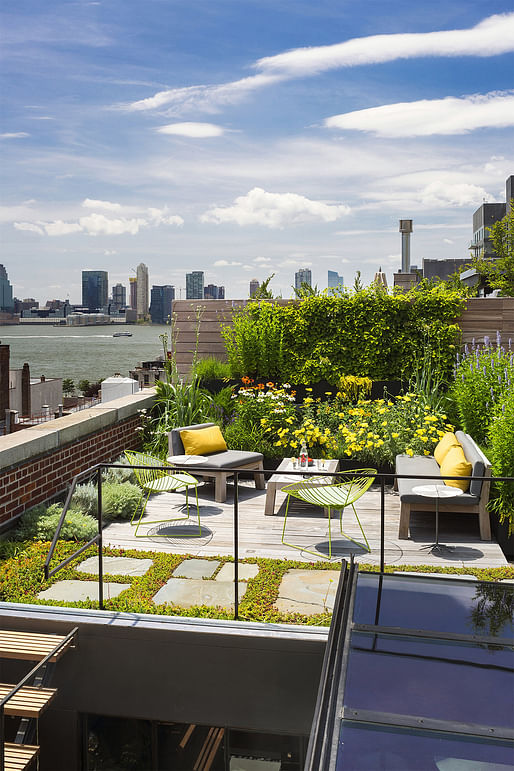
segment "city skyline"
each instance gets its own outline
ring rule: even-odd
[[[484,202],[503,201],[504,181],[514,169],[512,130],[514,123],[514,14],[507,0],[456,0],[451,4],[436,0],[423,8],[403,0],[386,4],[373,0],[357,12],[353,5],[335,0],[286,2],[282,0],[239,0],[162,3],[149,0],[142,15],[136,0],[40,4],[5,0],[2,19],[4,120],[0,141],[3,158],[3,204],[0,210],[1,257],[18,296],[64,297],[80,302],[80,269],[106,268],[113,283],[127,283],[128,267],[145,260],[155,285],[175,285],[178,297],[190,268],[204,271],[210,284],[225,286],[227,298],[247,297],[249,280],[276,274],[270,286],[274,293],[290,296],[291,276],[303,267],[312,269],[312,284],[324,288],[328,269],[339,272],[351,286],[357,269],[369,285],[380,265],[392,283],[392,272],[400,267],[399,218],[413,218],[412,261],[467,258],[472,235],[471,214]]]

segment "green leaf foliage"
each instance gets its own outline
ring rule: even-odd
[[[50,541],[55,533],[63,508],[62,504],[53,504],[48,507],[42,504],[28,510],[22,517],[16,532],[16,538],[21,541],[36,540]],[[93,517],[71,508],[68,512],[62,528],[60,536],[63,540],[86,541],[93,537],[97,531],[97,522]]]
[[[264,302],[251,303],[233,318],[233,326],[221,327],[233,376],[267,377],[306,384],[326,379],[335,384],[344,375],[368,377],[374,380],[408,379],[415,370],[421,351],[430,350],[433,368],[444,379],[449,379],[453,367],[460,331],[455,322],[465,302],[461,294],[438,285],[422,291],[413,290],[406,294],[391,294],[373,287],[354,292],[347,291],[336,295],[312,295],[298,302],[281,305]]]

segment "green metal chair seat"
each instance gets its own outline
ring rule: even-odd
[[[329,543],[329,560],[332,556],[331,519],[332,509],[340,512],[340,530],[341,534],[357,545],[370,552],[370,547],[355,508],[354,503],[367,491],[374,481],[377,469],[356,469],[346,473],[356,476],[336,476],[337,482],[332,482],[333,477],[319,476],[313,476],[285,486],[283,490],[287,495],[287,501],[282,536],[282,544],[320,557],[319,553],[285,541],[285,533],[290,500],[291,497],[328,509]],[[343,532],[342,523],[344,509],[349,506],[352,508],[364,540],[365,545],[352,538],[347,534]]]
[[[147,537],[149,533],[139,534],[139,529],[147,504],[150,495],[154,494],[186,491],[186,509],[187,513],[185,517],[170,518],[155,520],[147,520],[142,524],[146,525],[159,524],[163,522],[174,522],[185,521],[189,519],[189,507],[188,490],[192,487],[195,491],[198,525],[198,534],[180,533],[176,534],[177,537],[202,537],[198,497],[198,480],[189,473],[182,471],[178,471],[167,462],[149,454],[133,451],[125,451],[125,456],[128,462],[132,466],[137,482],[141,489],[141,496],[131,520],[131,525],[136,526],[135,537]],[[139,519],[135,521],[140,509]]]

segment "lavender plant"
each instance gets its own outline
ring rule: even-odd
[[[514,387],[514,354],[511,338],[506,346],[502,345],[501,336],[497,333],[495,344],[485,335],[483,347],[476,345],[474,341],[471,346],[465,346],[463,355],[458,358],[452,395],[456,405],[460,421],[465,431],[481,444],[486,442],[488,429],[497,405],[502,403],[506,394],[512,394]]]

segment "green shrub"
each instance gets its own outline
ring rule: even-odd
[[[103,516],[108,519],[120,518],[127,519],[131,517],[140,499],[140,488],[136,485],[129,482],[107,481],[102,483],[102,508]],[[90,482],[76,488],[71,504],[74,509],[91,516],[97,517],[98,507],[98,497],[97,486],[95,482]]]
[[[458,362],[452,394],[463,428],[480,444],[486,441],[489,426],[497,406],[503,404],[503,398],[514,390],[514,356],[511,351],[503,348],[498,334],[496,344],[491,346],[486,336],[484,346],[480,348],[475,346],[465,347],[463,358]]]
[[[55,503],[47,507],[43,504],[39,505],[28,510],[22,517],[17,529],[15,536],[20,541],[34,540],[47,541],[53,539],[64,505]],[[97,533],[97,522],[93,517],[71,508],[67,513],[60,535],[60,539],[67,540],[87,541]]]
[[[196,361],[195,368],[196,373],[200,380],[218,380],[229,379],[231,375],[231,369],[228,363],[221,361],[214,357],[200,358]]]
[[[281,305],[265,302],[248,304],[244,310],[234,316],[233,326],[221,327],[233,376],[269,377],[297,384],[307,384],[325,379],[334,384],[344,375],[368,377],[374,380],[409,379],[416,369],[420,351],[429,346],[433,375],[447,382],[451,378],[460,331],[455,321],[459,316],[465,299],[459,293],[438,285],[419,292],[413,291],[406,294],[391,294],[371,288],[354,292],[346,291],[336,295],[312,295],[298,302]]]
[[[104,517],[108,519],[130,519],[132,516],[140,500],[141,494],[140,488],[135,485],[128,483],[108,483],[102,486],[102,509]]]
[[[126,468],[110,468],[103,472],[103,476],[102,479],[103,483],[122,483],[126,482],[135,483],[136,481],[133,469],[129,466],[127,466],[127,460],[123,454],[116,458],[113,462],[120,465],[126,466]]]
[[[514,476],[514,392],[510,391],[505,397],[504,402],[497,406],[494,417],[488,431],[489,455],[492,465],[493,476]],[[509,522],[509,534],[514,530],[514,482],[494,482],[492,488],[492,495],[489,508],[497,514],[501,522],[505,521]]]
[[[234,403],[232,399],[234,392],[234,387],[228,386],[213,395],[213,406],[215,419],[221,426],[225,426],[234,417]]]

